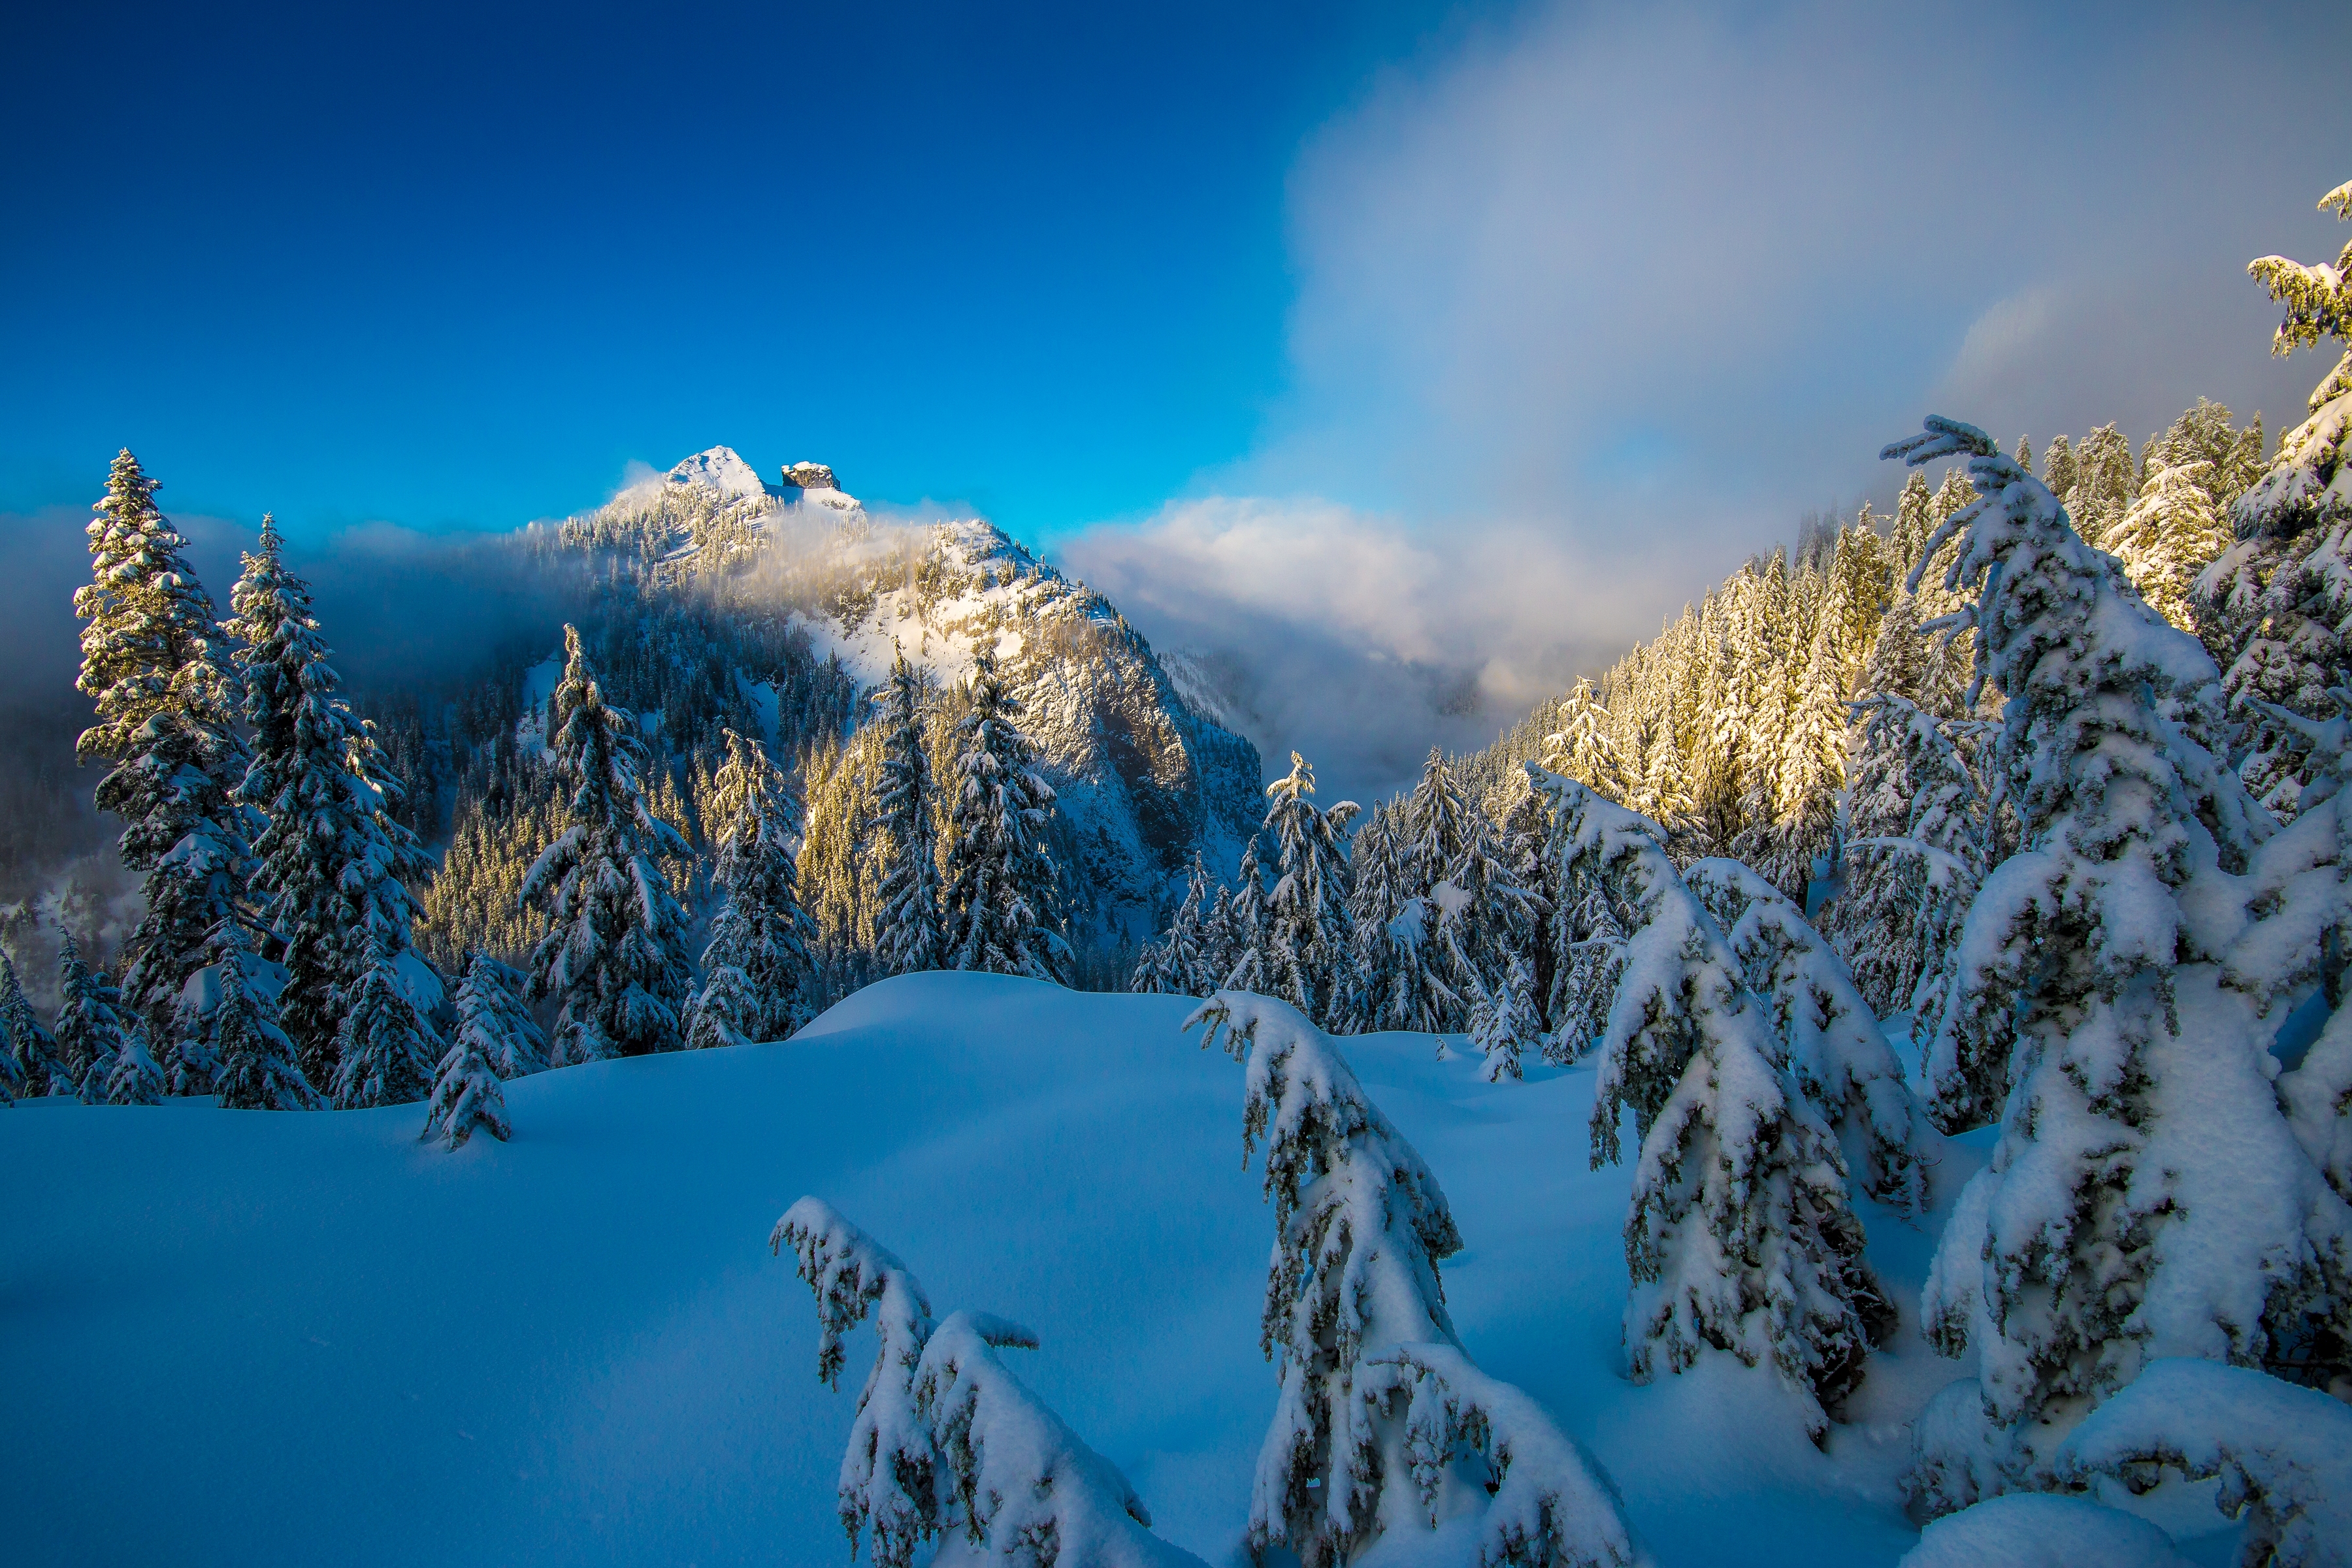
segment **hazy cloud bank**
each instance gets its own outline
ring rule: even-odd
[[[2332,255],[2342,236],[2312,205],[2344,176],[2352,111],[2336,79],[2352,50],[2352,14],[2336,7],[1930,10],[1828,5],[1615,8],[1542,5],[1384,77],[1303,149],[1292,176],[1294,383],[1248,459],[1201,478],[1204,493],[1135,527],[1089,531],[1063,552],[1161,641],[1234,651],[1253,679],[1269,764],[1293,743],[1369,782],[1428,745],[1483,742],[1517,702],[1607,658],[1819,506],[1890,498],[1900,479],[1874,454],[1932,410],[2042,440],[2116,419],[2137,440],[2202,395],[2289,423],[2322,366],[2267,355],[2273,310],[2243,269],[2259,254]],[[1440,711],[1423,688],[1474,673],[1490,703],[1478,723]]]

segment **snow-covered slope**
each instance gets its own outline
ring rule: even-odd
[[[842,1563],[832,1485],[872,1340],[859,1330],[843,1393],[815,1383],[816,1321],[806,1290],[764,1246],[776,1215],[803,1194],[821,1194],[903,1257],[940,1302],[1013,1316],[1041,1333],[1041,1351],[1007,1353],[1024,1379],[1139,1486],[1163,1535],[1216,1563],[1231,1563],[1277,1381],[1256,1350],[1271,1217],[1240,1158],[1241,1069],[1180,1032],[1184,1000],[1081,994],[1003,977],[924,974],[866,989],[790,1043],[580,1066],[509,1085],[516,1140],[446,1152],[415,1142],[419,1109],[306,1115],[41,1105],[0,1111],[0,1182],[13,1210],[0,1271],[8,1460],[0,1468],[12,1563]],[[1461,1338],[1486,1370],[1524,1386],[1609,1468],[1662,1564],[1890,1564],[1916,1537],[1894,1492],[1910,1415],[1962,1369],[1927,1354],[1908,1328],[1937,1216],[1914,1229],[1865,1205],[1874,1257],[1906,1316],[1823,1455],[1811,1447],[1769,1377],[1711,1358],[1698,1372],[1637,1389],[1622,1377],[1623,1171],[1584,1168],[1590,1068],[1490,1087],[1468,1058],[1440,1061],[1427,1037],[1374,1036],[1341,1042],[1358,1074],[1442,1181],[1467,1244],[1444,1275]],[[1948,1195],[1980,1156],[1952,1146],[1937,1177]]]
[[[879,523],[818,464],[793,465],[779,486],[764,486],[733,450],[718,447],[680,462],[665,476],[562,526],[567,543],[612,549],[657,563],[659,578],[681,589],[723,578],[730,603],[789,610],[822,652],[837,656],[864,689],[882,681],[898,647],[945,684],[968,675],[975,647],[993,647],[1075,834],[1084,888],[1100,927],[1148,935],[1153,913],[1197,848],[1221,874],[1228,873],[1263,814],[1260,758],[1212,703],[1184,690],[1112,603],[1035,557],[993,525],[976,519],[922,525]]]

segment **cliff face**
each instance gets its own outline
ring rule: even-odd
[[[1140,936],[1196,850],[1219,872],[1229,872],[1262,815],[1260,759],[1254,746],[1188,700],[1146,641],[1104,596],[1043,563],[997,528],[979,519],[916,526],[877,522],[821,464],[794,464],[772,486],[723,447],[689,458],[664,477],[562,527],[563,543],[635,560],[658,593],[706,594],[733,615],[785,618],[865,691],[884,679],[897,647],[944,686],[966,677],[977,648],[993,647],[1058,798],[1079,863],[1076,884],[1098,931]]]

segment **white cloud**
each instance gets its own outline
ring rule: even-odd
[[[1495,708],[1607,657],[1821,505],[1889,497],[1900,480],[1874,454],[1932,409],[2039,440],[2114,419],[2143,436],[2201,395],[2289,419],[2320,367],[2267,356],[2271,308],[2242,270],[2256,253],[2331,254],[2342,237],[2312,203],[2342,177],[2352,109],[2335,78],[2352,49],[2352,13],[2323,6],[2243,11],[1892,8],[1835,4],[1652,7],[1543,5],[1383,77],[1301,152],[1289,193],[1298,291],[1290,323],[1293,384],[1248,459],[1202,478],[1222,495],[1335,497],[1332,500],[1211,500],[1173,508],[1135,531],[1087,534],[1068,555],[1174,629],[1278,625],[1362,654],[1358,673],[1484,670]],[[1402,711],[1366,755],[1407,747]],[[1463,728],[1424,718],[1423,743]]]
[[[1639,607],[1654,597],[1643,562],[1623,558],[1600,565],[1529,530],[1501,526],[1420,530],[1327,501],[1213,498],[1173,504],[1141,527],[1094,529],[1067,542],[1058,553],[1073,572],[1108,595],[1159,647],[1210,654],[1226,674],[1236,718],[1273,766],[1295,747],[1317,763],[1326,796],[1381,797],[1408,781],[1431,744],[1460,749],[1485,743],[1501,722],[1649,630]]]

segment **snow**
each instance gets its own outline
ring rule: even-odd
[[[719,445],[680,461],[666,474],[666,483],[676,486],[697,486],[727,499],[763,495],[770,491],[755,469],[731,448]]]
[[[1162,1540],[1219,1565],[1233,1564],[1279,1380],[1257,1349],[1272,1215],[1242,1158],[1243,1069],[1181,1033],[1188,998],[1078,994],[1013,977],[931,974],[884,982],[841,1004],[788,1043],[586,1064],[505,1084],[513,1142],[477,1138],[454,1153],[418,1141],[423,1107],[307,1114],[28,1104],[0,1111],[0,1184],[15,1199],[0,1277],[11,1462],[0,1471],[14,1563],[409,1563],[424,1551],[467,1563],[824,1564],[846,1560],[834,1495],[856,1396],[817,1383],[818,1327],[804,1288],[766,1246],[777,1215],[804,1194],[822,1197],[885,1241],[948,1307],[1000,1313],[1034,1329],[1042,1348],[1002,1353],[1036,1399],[1135,1484]],[[1585,1168],[1593,1070],[1528,1064],[1527,1083],[1484,1084],[1475,1057],[1439,1061],[1430,1036],[1385,1035],[1339,1042],[1363,1088],[1440,1181],[1466,1246],[1442,1265],[1449,1315],[1479,1370],[1518,1389],[1615,1479],[1633,1528],[1661,1564],[1889,1565],[1919,1541],[1897,1490],[1913,1415],[1968,1367],[1927,1353],[1913,1312],[1942,1212],[1912,1225],[1859,1201],[1876,1268],[1905,1317],[1819,1452],[1777,1378],[1719,1355],[1638,1388],[1623,1376],[1625,1167]],[[1946,1145],[1937,1194],[1959,1192],[1988,1142],[1978,1135]],[[120,1455],[167,1456],[123,1489]],[[853,1368],[871,1364],[870,1328],[845,1346]]]

